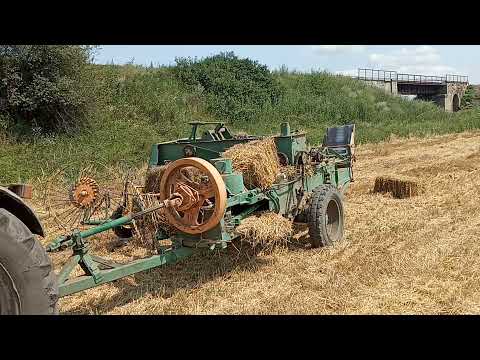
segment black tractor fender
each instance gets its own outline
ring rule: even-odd
[[[43,237],[45,236],[43,227],[38,217],[30,206],[23,201],[23,199],[11,191],[7,188],[0,186],[0,208],[4,208],[16,217],[25,224],[32,233]]]

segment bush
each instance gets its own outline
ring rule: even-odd
[[[468,86],[463,97],[462,98],[461,104],[461,108],[466,109],[471,108],[475,103],[476,97],[476,93],[475,89],[472,85],[468,85]]]
[[[22,45],[0,45],[0,114],[8,130],[19,133],[39,133],[57,131],[68,131],[81,125],[86,116],[90,103],[90,93],[85,68],[90,63],[92,48],[87,46],[80,46]]]
[[[231,120],[252,120],[257,112],[264,107],[277,104],[283,94],[284,90],[276,79],[270,72],[267,67],[249,59],[240,59],[232,52],[228,52],[198,60],[189,58],[176,58],[176,66],[173,70],[175,74],[188,89],[203,92],[207,100],[208,110],[219,117]]]

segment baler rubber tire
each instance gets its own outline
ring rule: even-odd
[[[121,226],[117,226],[112,229],[115,235],[120,238],[123,239],[127,239],[132,237],[133,235],[133,229],[129,227]],[[123,206],[119,206],[113,213],[111,217],[112,221],[113,220],[117,219],[123,216]]]
[[[57,314],[58,288],[56,276],[50,259],[44,248],[23,222],[5,209],[0,208],[0,314],[37,315],[48,315]]]
[[[342,239],[344,234],[344,214],[342,198],[337,189],[330,185],[321,185],[316,188],[313,191],[310,205],[307,211],[307,218],[309,230],[310,242],[313,248],[315,248],[332,245],[333,243]],[[338,228],[336,233],[333,237],[328,232],[326,224],[326,217],[329,205],[332,200],[336,203],[338,212]]]

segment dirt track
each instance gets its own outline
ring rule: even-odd
[[[233,255],[215,253],[195,256],[176,265],[150,271],[81,293],[60,300],[61,313],[144,314],[186,313],[191,314],[263,314],[426,313],[480,313],[480,207],[479,203],[480,181],[480,132],[421,139],[393,140],[387,143],[358,147],[355,169],[355,181],[346,196],[346,238],[332,248],[311,250],[305,238],[293,245],[291,249],[250,260],[245,259],[235,260]],[[375,177],[381,175],[414,177],[424,188],[425,192],[417,197],[401,200],[384,195],[370,193]],[[95,248],[106,253],[106,245],[98,244]],[[61,262],[59,254],[53,258],[57,264]],[[109,240],[98,238],[97,243]]]

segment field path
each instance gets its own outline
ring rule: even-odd
[[[290,249],[254,259],[235,259],[234,253],[197,255],[173,266],[153,270],[62,299],[60,303],[60,312],[70,314],[342,314],[441,314],[480,313],[480,131],[422,139],[394,139],[386,143],[358,146],[355,167],[355,181],[346,195],[346,235],[343,241],[330,248],[309,249],[308,242],[303,238]],[[417,197],[401,200],[385,195],[371,193],[375,178],[382,175],[410,177],[422,185],[424,192]],[[55,263],[61,264],[60,257],[54,257]]]

